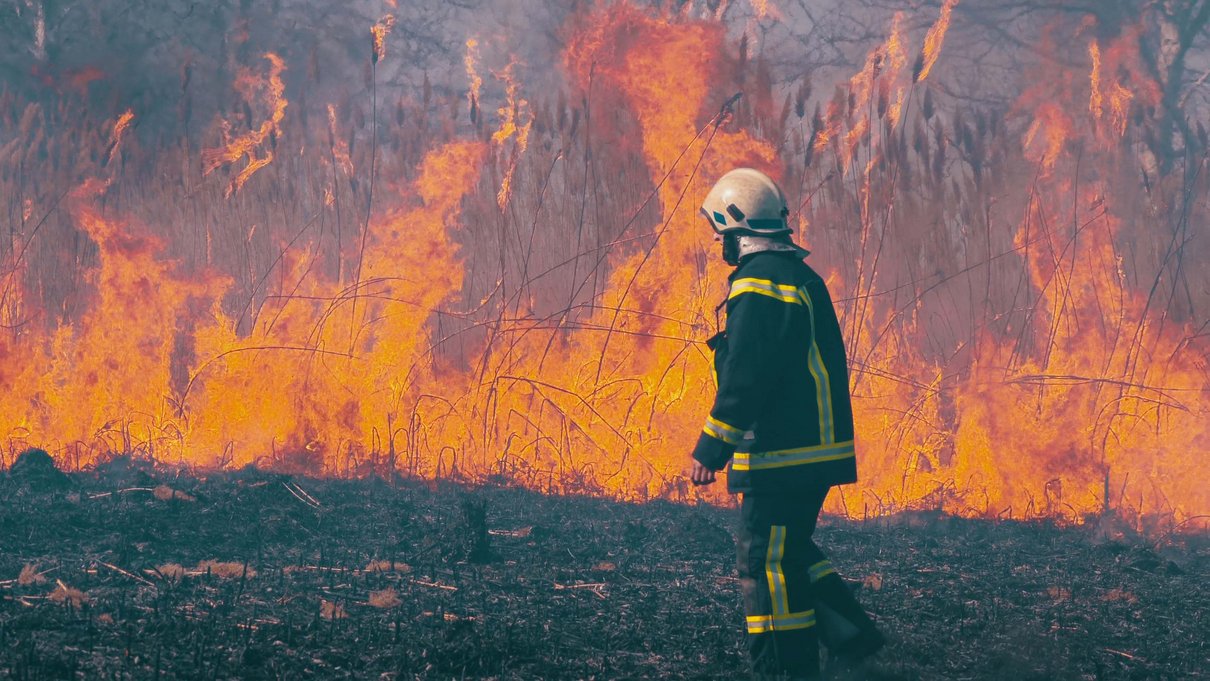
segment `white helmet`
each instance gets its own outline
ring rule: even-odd
[[[778,236],[788,234],[792,231],[786,220],[789,213],[784,194],[776,183],[766,174],[752,168],[739,168],[729,172],[719,179],[707,195],[700,209],[717,233],[753,236]]]

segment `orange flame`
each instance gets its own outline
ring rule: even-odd
[[[240,189],[255,172],[273,161],[273,151],[264,147],[266,142],[272,135],[278,135],[288,101],[284,96],[285,85],[281,75],[285,70],[284,61],[275,53],[266,53],[262,56],[269,62],[270,67],[267,79],[259,78],[249,70],[242,68],[236,80],[236,88],[249,104],[263,104],[269,111],[268,118],[257,127],[241,135],[231,137],[232,124],[226,120],[222,121],[223,145],[218,148],[202,150],[203,174],[207,175],[222,166],[232,164],[243,158],[247,158],[247,165],[237,174],[228,187],[226,193],[228,197]]]
[[[849,89],[851,100],[855,107],[856,120],[850,126],[843,145],[842,164],[847,168],[851,165],[859,146],[869,141],[877,114],[873,111],[876,99],[875,94],[880,85],[885,84],[887,88],[898,77],[906,62],[906,56],[902,47],[903,13],[895,13],[888,40],[868,54],[863,69],[849,80]],[[831,129],[825,130],[819,139],[822,144],[839,132],[839,126],[845,120],[837,114]],[[890,110],[892,126],[897,123],[903,95],[905,90],[901,88],[895,105]]]
[[[477,107],[480,96],[480,91],[482,84],[482,78],[478,75],[476,66],[478,59],[478,39],[471,38],[466,41],[466,53],[464,58],[464,62],[469,83],[468,98],[468,106],[472,108]]]
[[[372,61],[376,64],[384,59],[386,54],[385,41],[393,27],[395,22],[395,17],[390,14],[385,15],[371,27],[372,45]]]
[[[1101,71],[1101,57],[1099,43],[1094,39],[1089,46],[1089,50],[1092,66],[1090,74],[1090,88],[1089,109],[1095,119],[1100,119],[1103,114],[1103,96],[1100,89]]]
[[[278,298],[253,335],[243,339],[235,333],[235,324],[220,310],[212,310],[216,323],[197,330],[195,352],[200,361],[184,399],[190,418],[189,444],[192,452],[207,452],[211,463],[243,465],[277,450],[295,465],[314,472],[362,448],[374,430],[406,422],[408,406],[407,397],[418,382],[431,383],[424,328],[431,311],[462,285],[462,270],[449,236],[463,195],[474,184],[485,158],[486,146],[475,142],[449,143],[429,153],[421,164],[417,180],[410,188],[421,205],[393,214],[371,231],[377,236],[366,251],[362,288],[352,289],[303,277],[310,264],[303,259],[290,264],[288,278],[297,284],[291,295]],[[376,312],[360,331],[353,354],[331,351],[331,347],[347,347],[344,335],[353,321],[350,303],[362,297]],[[424,263],[424,277],[398,277],[400,263]],[[315,399],[315,395],[328,395],[334,399]]]
[[[497,77],[506,82],[506,103],[498,109],[500,120],[500,127],[492,136],[492,142],[500,144],[515,136],[519,144],[527,144],[529,123],[518,125],[519,119],[525,115],[528,105],[526,100],[518,97],[519,85],[513,75],[515,62],[508,65]]]
[[[1098,135],[1107,147],[1114,145],[1125,133],[1129,120],[1132,103],[1138,95],[1145,102],[1152,105],[1156,104],[1161,96],[1152,79],[1147,76],[1139,60],[1139,39],[1142,29],[1140,23],[1126,29],[1102,51],[1100,44],[1095,40],[1091,41],[1089,50],[1091,62],[1089,110],[1095,121],[1103,121],[1106,117],[1106,102],[1108,104],[1109,129]],[[1117,77],[1106,85],[1107,74],[1112,74]]]
[[[940,16],[927,33],[922,51],[922,66],[916,82],[925,81],[938,59],[945,36],[950,24],[951,14],[959,0],[946,0],[941,7]]]
[[[891,82],[896,79],[906,64],[907,58],[903,45],[903,31],[900,18],[896,14],[896,19],[893,23],[891,33],[886,44],[887,63],[881,85],[884,90],[889,92]],[[907,86],[901,85],[897,89],[895,100],[888,108],[888,118],[893,128],[897,126],[901,117],[907,90]]]
[[[1035,157],[1042,168],[1047,171],[1053,170],[1067,141],[1071,136],[1074,122],[1067,112],[1056,103],[1043,103],[1035,113],[1035,118],[1023,136],[1023,147],[1028,150],[1034,147],[1040,133],[1044,134],[1045,142],[1042,150]]]
[[[768,0],[750,0],[756,19],[761,20],[768,18],[780,19],[781,15],[777,7]],[[726,8],[720,7],[720,12]]]
[[[520,158],[527,148],[529,135],[533,124],[533,116],[528,110],[528,102],[518,96],[519,84],[514,75],[515,62],[511,62],[501,73],[496,75],[506,82],[506,102],[498,110],[500,121],[500,127],[492,136],[492,142],[498,146],[515,137],[515,144],[509,158],[509,163],[497,195],[498,206],[503,210],[507,205],[511,196],[513,177]],[[523,123],[519,123],[522,118],[528,119]]]
[[[349,145],[338,131],[337,114],[335,105],[328,103],[327,108],[329,131],[329,138],[334,165],[347,176],[352,176],[354,172],[354,167],[349,152]]]
[[[133,110],[127,110],[115,123],[111,138],[110,147],[110,153],[107,162],[112,163],[119,150],[121,142],[134,119],[134,115]]]
[[[179,449],[181,434],[172,421],[172,356],[176,349],[177,332],[192,299],[216,294],[211,281],[187,281],[175,275],[173,263],[160,257],[162,245],[156,237],[136,235],[134,230],[103,217],[94,202],[109,183],[95,179],[84,182],[70,197],[71,214],[99,247],[99,266],[89,276],[98,293],[94,306],[75,326],[62,326],[55,334],[48,353],[23,357],[24,368],[11,377],[23,395],[35,395],[38,399],[5,403],[3,412],[16,417],[21,429],[45,442],[57,442],[70,456],[90,458],[96,442],[113,451],[142,450],[153,456]]]

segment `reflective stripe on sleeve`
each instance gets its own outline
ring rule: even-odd
[[[718,420],[708,416],[703,432],[710,436],[723,441],[731,445],[738,445],[742,440],[744,435],[744,431]]]
[[[814,609],[800,612],[790,613],[783,615],[751,616],[746,617],[747,630],[748,634],[758,634],[773,631],[785,631],[812,627],[816,625]]]
[[[773,298],[782,302],[798,305],[803,304],[797,288],[793,286],[778,284],[770,280],[751,278],[742,278],[732,282],[728,301],[746,293],[754,293]]]
[[[855,457],[854,440],[849,440],[844,442],[765,452],[740,452],[735,454],[732,463],[732,469],[739,471],[771,469],[819,463]]]

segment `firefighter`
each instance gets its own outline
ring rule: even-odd
[[[830,486],[856,482],[854,434],[844,346],[834,307],[823,279],[803,261],[809,252],[792,242],[785,196],[773,180],[757,170],[742,167],[725,174],[708,193],[701,210],[722,242],[723,260],[736,268],[729,278],[725,330],[710,340],[718,383],[716,398],[693,453],[691,481],[698,486],[715,482],[716,472],[728,465],[728,491],[741,494],[741,521],[738,539],[738,566],[746,614],[749,650],[756,678],[819,679],[819,641],[828,648],[828,674],[859,679],[861,661],[881,648],[885,640],[812,538],[817,518]]]

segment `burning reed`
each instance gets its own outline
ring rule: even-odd
[[[0,246],[0,405],[6,457],[36,444],[75,468],[120,451],[195,466],[263,465],[317,474],[358,475],[378,472],[512,482],[548,491],[584,491],[628,498],[690,498],[683,467],[713,386],[704,340],[714,332],[723,270],[695,208],[706,188],[731,166],[748,165],[770,172],[790,191],[800,236],[841,304],[862,453],[862,484],[836,499],[834,510],[857,515],[926,505],[968,515],[1078,517],[1112,508],[1144,522],[1190,519],[1210,507],[1197,460],[1210,439],[1202,273],[1190,271],[1206,216],[1206,157],[1189,141],[1179,165],[1156,150],[1163,95],[1146,77],[1136,27],[1114,32],[1057,22],[1036,47],[1059,54],[1058,35],[1081,55],[1054,78],[1052,61],[1034,62],[1006,107],[961,99],[946,88],[946,40],[963,26],[949,1],[919,31],[898,15],[845,79],[777,82],[768,59],[751,57],[722,21],[661,14],[625,4],[569,17],[557,61],[564,83],[528,83],[513,59],[493,63],[487,35],[466,35],[458,45],[460,88],[401,87],[386,80],[403,24],[381,20],[363,57],[367,88],[331,96],[317,58],[307,64],[248,45],[218,116],[195,135],[165,141],[141,130],[139,106],[71,114],[86,96],[70,89],[33,102],[6,92],[0,107],[0,177],[10,229]]]

